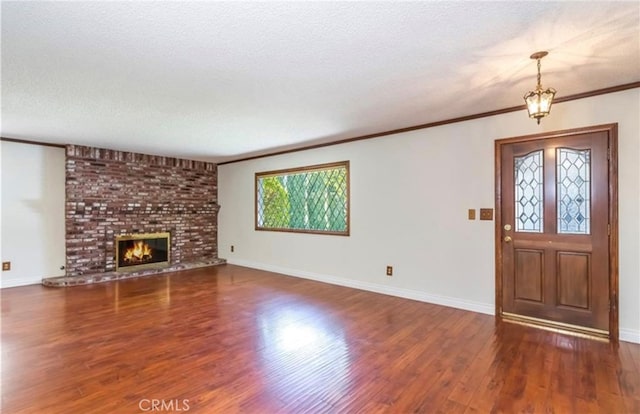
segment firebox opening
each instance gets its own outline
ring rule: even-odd
[[[169,266],[170,241],[170,237],[169,233],[154,233],[152,234],[135,234],[121,235],[116,237],[116,271],[128,271],[139,270],[147,268],[159,268]]]

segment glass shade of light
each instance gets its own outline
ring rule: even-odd
[[[539,124],[541,119],[549,114],[554,96],[555,96],[556,90],[552,88],[549,88],[545,90],[539,88],[534,91],[528,92],[524,97],[528,112],[530,118],[535,118]]]

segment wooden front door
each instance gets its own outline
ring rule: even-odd
[[[617,236],[616,189],[615,162],[610,161],[612,147],[615,151],[615,124],[602,127],[598,127],[496,141],[497,218],[496,223],[497,271],[497,313],[504,318],[603,336],[617,335],[617,318],[616,307],[617,273],[611,255],[617,255],[617,244],[611,242],[610,236]]]

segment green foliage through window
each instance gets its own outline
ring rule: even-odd
[[[266,230],[291,231],[349,235],[349,161],[337,163],[319,165],[295,169],[256,173],[256,230]]]

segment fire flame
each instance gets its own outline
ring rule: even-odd
[[[152,258],[152,249],[148,244],[143,241],[135,241],[134,246],[128,249],[124,253],[124,262],[138,262],[147,261]]]

